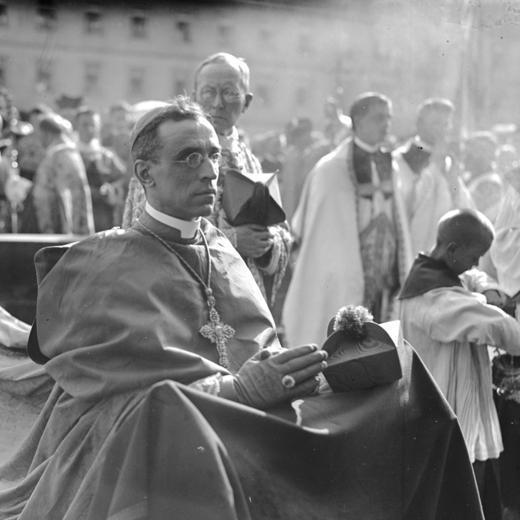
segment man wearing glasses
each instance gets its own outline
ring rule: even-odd
[[[215,206],[209,218],[228,238],[245,260],[264,296],[272,310],[275,302],[276,294],[286,270],[291,240],[287,227],[283,224],[266,227],[253,224],[234,226],[230,223],[222,205],[224,176],[229,169],[238,170],[254,181],[262,171],[260,163],[241,139],[236,125],[240,117],[250,105],[253,96],[249,90],[249,68],[243,60],[226,53],[218,53],[207,58],[196,68],[193,98],[203,109],[215,128],[222,151],[218,188]],[[137,219],[144,207],[144,193],[137,179],[132,179],[123,219],[123,227],[128,227]]]
[[[183,98],[151,111],[137,123],[130,141],[135,174],[145,191],[146,205],[137,223],[127,230],[111,229],[64,248],[46,248],[37,253],[38,289],[37,316],[29,349],[32,359],[42,364],[56,384],[30,436],[11,464],[0,471],[0,482],[9,482],[8,489],[0,487],[0,518],[18,512],[20,518],[185,518],[247,518],[235,512],[246,506],[241,495],[229,493],[237,478],[222,465],[222,449],[202,420],[189,418],[194,412],[177,383],[256,408],[265,409],[318,391],[318,375],[325,367],[327,354],[311,344],[282,351],[277,338],[272,316],[248,268],[224,235],[205,218],[211,214],[217,191],[218,167],[221,149],[217,134],[198,106]],[[208,517],[200,512],[207,507]]]

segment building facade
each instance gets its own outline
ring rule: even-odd
[[[324,100],[335,94],[346,109],[356,94],[368,90],[378,90],[390,96],[394,103],[394,132],[401,136],[413,131],[416,105],[427,96],[446,96],[456,101],[465,95],[461,90],[461,64],[467,59],[468,38],[466,4],[475,7],[475,3],[456,0],[323,0],[273,1],[249,0],[190,2],[143,2],[40,0],[0,0],[0,82],[12,91],[16,106],[26,109],[41,101],[52,106],[60,95],[82,96],[88,104],[102,111],[119,99],[133,103],[148,99],[167,99],[177,94],[191,92],[193,70],[201,59],[214,52],[227,51],[245,58],[251,67],[251,86],[256,98],[241,123],[251,133],[282,129],[295,116],[310,116],[318,129],[322,125]],[[486,44],[481,55],[488,57],[476,66],[489,67],[501,80],[500,88],[511,97],[514,90],[507,80],[513,72],[506,62],[515,62],[520,46],[507,41],[519,37],[518,25],[485,27],[473,21],[470,31]],[[489,88],[484,82],[477,88],[487,96],[479,105],[493,114],[480,117],[480,124],[512,113],[500,91]],[[501,20],[492,1],[488,1],[494,20]],[[480,69],[479,77],[485,79],[486,72]]]

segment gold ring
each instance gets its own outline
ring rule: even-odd
[[[296,383],[295,379],[292,376],[288,375],[284,375],[281,380],[282,384],[285,388],[289,389],[294,387]]]

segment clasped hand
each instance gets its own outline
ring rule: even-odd
[[[273,244],[274,236],[271,230],[267,227],[254,224],[249,224],[247,225],[239,226],[235,228],[236,238],[236,248],[242,256],[250,258],[258,258],[262,256],[270,250]]]
[[[265,409],[286,401],[314,393],[317,389],[319,383],[316,376],[326,368],[327,353],[318,349],[315,345],[307,345],[285,350],[272,352],[268,348],[257,353],[244,364],[235,376],[234,385],[236,393],[240,402],[256,408]]]

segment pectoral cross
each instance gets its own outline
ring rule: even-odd
[[[230,326],[222,322],[219,314],[215,306],[216,301],[212,293],[212,289],[206,288],[207,303],[209,312],[209,322],[202,326],[199,331],[202,336],[208,339],[215,344],[219,355],[219,363],[228,369],[229,363],[227,353],[227,341],[235,335],[235,330]]]

